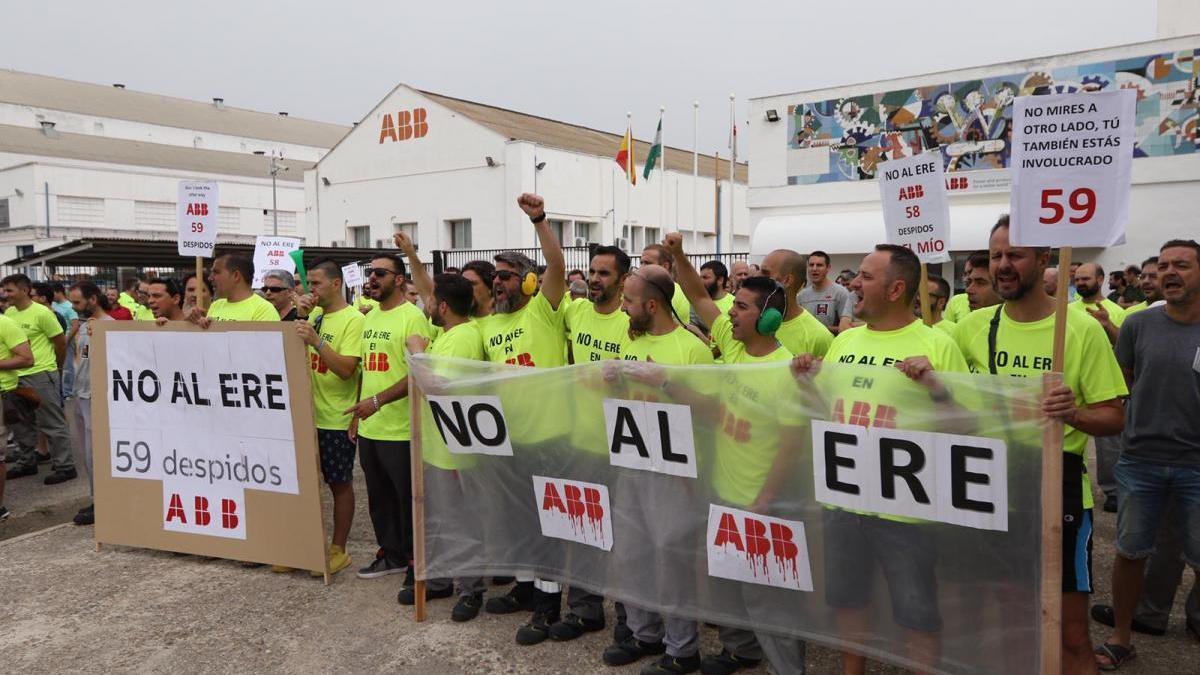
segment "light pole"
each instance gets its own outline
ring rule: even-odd
[[[538,173],[546,166],[546,162],[538,162],[536,151],[533,158],[534,172],[534,193],[538,195]]]
[[[276,177],[279,171],[288,171],[290,168],[277,162],[283,158],[282,152],[277,153],[274,149],[271,152],[269,169],[272,180],[272,198],[273,236],[278,236],[278,218]],[[254,151],[254,155],[265,156],[265,151]]]

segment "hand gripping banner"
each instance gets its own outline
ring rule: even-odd
[[[821,643],[917,670],[952,673],[1035,672],[1039,662],[1040,500],[1041,460],[1040,380],[938,373],[934,387],[909,381],[897,368],[825,362],[818,372],[795,376],[786,362],[731,366],[673,367],[615,360],[546,370],[422,356],[412,357],[412,375],[420,393],[420,451],[423,457],[426,578],[533,573],[666,615]]]

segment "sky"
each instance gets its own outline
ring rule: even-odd
[[[204,101],[220,95],[229,105],[350,125],[364,117],[397,83],[612,132],[624,132],[626,111],[632,112],[635,137],[652,139],[660,106],[666,106],[664,133],[666,144],[690,150],[693,142],[693,100],[700,101],[699,150],[728,154],[729,94],[737,94],[738,119],[745,121],[747,99],[1071,52],[1156,39],[1155,0],[1008,0],[1004,2],[902,3],[894,1],[667,1],[401,0],[348,3],[308,0],[211,0],[199,3],[134,0],[120,3],[70,0],[9,6],[0,47],[0,67],[97,83],[124,83],[128,88]]]

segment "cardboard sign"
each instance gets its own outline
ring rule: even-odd
[[[550,478],[534,475],[532,479],[541,528],[543,536],[568,540],[610,551],[613,544],[612,522],[608,488],[604,485],[564,479]]]
[[[611,465],[686,477],[697,478],[697,473],[691,411],[689,406],[631,400],[605,399],[603,403]]]
[[[708,519],[707,546],[708,575],[716,577],[801,591],[813,591],[813,582],[803,522],[783,520],[733,508],[710,504]]]
[[[293,274],[296,269],[295,262],[289,253],[299,249],[301,241],[297,238],[287,237],[277,237],[261,235],[256,237],[255,249],[253,254],[254,274],[252,288],[259,288],[263,286],[265,274],[273,270],[283,270]]]
[[[440,396],[428,395],[427,399],[436,428],[449,451],[455,454],[478,454],[512,456],[513,452],[500,399],[494,396]]]
[[[178,185],[177,214],[178,235],[177,240],[179,256],[212,258],[219,221],[218,214],[219,190],[217,182],[180,181]]]
[[[812,426],[815,499],[821,503],[859,511],[941,522],[978,529],[1008,531],[1007,446],[997,439],[878,427],[868,427],[813,420]]]
[[[96,541],[253,561],[319,571],[325,570],[325,548],[311,386],[304,345],[287,325],[247,330],[234,323],[222,323],[203,330],[182,322],[151,328],[132,322],[97,322],[91,364],[93,381],[104,385],[92,400],[95,463]]]
[[[1016,97],[1013,104],[1011,221],[1010,236],[1014,246],[1069,246],[1102,247],[1124,244],[1128,215],[1134,135],[1136,94],[1131,88],[1107,92]]]
[[[351,263],[342,267],[344,285],[351,287],[362,287],[364,283],[364,279],[361,266],[357,263]]]
[[[905,246],[914,252],[923,264],[949,261],[949,213],[941,153],[933,152],[881,163],[878,179],[882,202],[887,243]]]

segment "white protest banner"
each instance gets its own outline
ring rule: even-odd
[[[351,263],[342,267],[344,285],[350,287],[361,287],[364,283],[364,279],[361,266],[357,263]]]
[[[177,214],[178,236],[177,240],[178,254],[182,256],[212,258],[219,221],[218,213],[219,189],[217,182],[180,181],[178,185]]]
[[[882,163],[878,178],[882,202],[887,243],[905,246],[914,252],[924,264],[949,261],[949,213],[941,153],[931,152]]]
[[[448,450],[455,454],[479,454],[511,456],[513,452],[508,436],[502,405],[499,398],[494,396],[453,397],[428,395],[428,400],[434,422]]]
[[[1014,246],[1085,246],[1104,247],[1123,244],[1128,216],[1134,134],[1136,93],[1130,88],[1107,92],[1018,97],[1014,100],[1011,166],[1012,177],[1010,238]]]
[[[259,288],[263,285],[263,281],[266,273],[273,270],[283,270],[291,273],[295,273],[295,262],[289,254],[293,251],[298,250],[301,242],[298,238],[260,235],[256,237],[255,249],[253,255],[254,271],[254,279],[251,288]]]
[[[604,399],[603,405],[611,465],[693,478],[697,476],[694,441],[692,435],[691,409],[686,406],[620,399]]]
[[[298,337],[284,326],[246,330],[234,322],[202,330],[180,321],[149,330],[131,322],[103,322],[93,336],[92,378],[104,388],[92,399],[97,541],[271,563],[312,570],[325,570],[325,548],[308,358]]]
[[[608,488],[603,485],[533,475],[534,498],[537,505],[542,534],[546,536],[581,543],[607,551],[613,547],[613,530]]]
[[[733,508],[710,504],[708,519],[707,540],[708,572],[710,576],[801,591],[813,591],[813,582],[803,522],[783,520]]]

